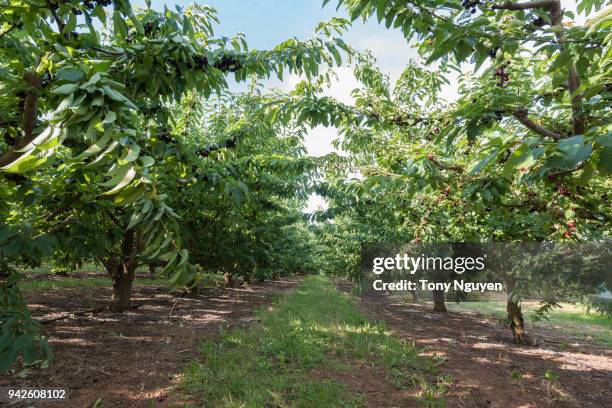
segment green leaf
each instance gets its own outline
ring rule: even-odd
[[[489,162],[495,158],[499,152],[495,151],[483,159],[473,168],[469,171],[468,175],[472,176],[476,174],[489,164]]]
[[[75,92],[77,88],[77,85],[73,84],[65,84],[58,87],[54,88],[51,92],[55,94],[66,95],[66,94],[70,94]]]
[[[107,145],[110,140],[110,134],[106,133],[95,143],[83,152],[74,158],[74,160],[81,160],[88,157],[100,152]]]
[[[592,151],[592,144],[585,144],[584,138],[582,135],[578,135],[559,141],[556,148],[563,153],[563,160],[568,168],[574,167],[589,157]]]
[[[42,157],[26,153],[18,159],[11,163],[5,166],[0,168],[0,170],[9,173],[25,173],[29,171],[33,170],[41,166],[48,160],[47,156]]]
[[[116,113],[113,111],[108,111],[103,122],[105,124],[110,124],[114,123],[117,117]]]
[[[548,72],[552,72],[558,70],[563,67],[567,67],[572,57],[571,51],[567,50],[559,54],[555,60],[551,65]]]
[[[471,122],[467,127],[466,132],[468,139],[469,140],[475,140],[476,137],[481,134],[482,130],[480,128],[475,122]]]
[[[596,139],[597,143],[601,144],[603,146],[608,147],[612,147],[612,132],[611,132],[607,134],[599,137]]]
[[[62,31],[62,34],[72,33],[75,29],[77,24],[77,19],[75,14],[74,13],[70,13],[68,19],[68,20]]]
[[[84,77],[84,73],[81,70],[69,67],[65,67],[60,69],[56,73],[56,79],[59,81],[63,80],[73,82],[77,81]]]
[[[140,165],[144,168],[152,166],[155,162],[155,160],[153,157],[149,156],[143,156],[139,158]]]
[[[138,186],[131,188],[125,189],[122,191],[115,197],[114,204],[118,205],[123,206],[131,204],[137,200],[143,195],[146,190],[145,184],[139,184]]]
[[[598,165],[598,169],[601,174],[606,176],[612,174],[612,147],[604,146],[600,151]]]
[[[104,26],[106,23],[106,14],[103,7],[102,6],[98,4],[99,5],[96,5],[92,13],[92,16],[97,17],[101,22]]]
[[[504,166],[503,174],[506,178],[510,179],[514,173],[516,169],[527,169],[531,167],[535,164],[535,158],[531,149],[526,145],[522,145],[520,148],[515,150],[508,159]]]
[[[123,163],[127,163],[135,161],[139,156],[140,151],[140,147],[137,145],[131,145],[128,147],[128,151],[126,155],[119,160]]]
[[[49,126],[25,146],[22,148],[15,151],[20,152],[25,152],[30,151],[36,148],[40,145],[44,144],[51,140],[58,138],[60,133],[58,129],[54,126]]]
[[[106,195],[112,195],[118,192],[126,186],[133,180],[136,175],[136,171],[131,167],[130,167],[118,184],[112,189],[104,193]]]

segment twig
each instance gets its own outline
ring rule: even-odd
[[[433,164],[437,167],[442,170],[453,171],[461,174],[465,171],[464,170],[461,166],[453,165],[448,165],[437,160],[433,154],[429,154],[427,158]]]
[[[171,317],[171,315],[174,309],[177,304],[183,297],[186,293],[186,291],[183,291],[183,292],[179,297],[174,303],[170,311],[169,312],[168,317]]]
[[[565,175],[572,173],[581,169],[586,165],[586,161],[583,161],[573,168],[561,171],[549,173],[548,175],[549,177],[553,177]]]

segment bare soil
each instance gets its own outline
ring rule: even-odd
[[[256,319],[253,315],[254,310],[270,303],[275,296],[293,288],[301,280],[297,278],[284,278],[277,281],[255,283],[237,288],[201,290],[197,296],[183,296],[156,285],[138,285],[134,287],[131,312],[116,314],[103,310],[111,296],[109,288],[69,288],[35,292],[26,296],[34,318],[47,322],[43,326],[57,360],[49,369],[26,369],[12,375],[0,376],[0,386],[52,388],[70,388],[70,399],[65,403],[38,403],[28,405],[38,407],[92,407],[100,397],[103,407],[162,407],[174,404],[182,405],[179,394],[175,388],[187,363],[197,357],[199,342],[216,338],[221,328],[229,326],[247,326]]]
[[[493,317],[474,313],[457,312],[437,313],[431,311],[431,305],[412,303],[386,294],[378,293],[359,298],[359,307],[368,317],[385,321],[388,328],[420,349],[422,354],[441,360],[439,375],[445,377],[451,384],[446,393],[446,407],[528,408],[539,407],[612,407],[612,350],[556,331],[538,331],[536,346],[513,344],[510,330]],[[381,406],[401,406],[385,400],[384,395],[366,395],[366,400],[378,400]],[[336,282],[341,290],[350,291],[352,285],[346,282]],[[549,379],[545,378],[547,371]]]

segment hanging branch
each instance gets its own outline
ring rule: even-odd
[[[537,124],[531,120],[528,116],[527,110],[523,109],[519,109],[513,112],[513,116],[526,127],[536,133],[542,136],[554,139],[555,140],[560,140],[563,136],[560,134],[547,129],[542,126]]]

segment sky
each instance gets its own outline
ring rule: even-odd
[[[336,10],[336,1],[332,0],[326,6],[322,7],[323,0],[202,0],[198,3],[210,5],[217,10],[220,24],[214,28],[217,37],[225,36],[231,37],[240,32],[244,33],[250,49],[269,49],[289,38],[307,39],[312,36],[319,22],[329,20],[333,17],[347,17],[344,9]],[[367,50],[371,51],[381,69],[388,74],[392,84],[398,78],[407,62],[416,55],[399,30],[388,29],[373,19],[364,23],[360,20],[354,22],[349,30],[343,37],[348,44],[361,51]],[[335,150],[331,143],[336,137],[336,128],[320,126],[311,130],[304,142],[310,156],[322,156]],[[326,93],[345,103],[352,103],[350,93],[358,85],[349,66],[336,69],[337,79]],[[282,82],[277,80],[269,81],[266,86],[290,90],[301,79],[290,75]],[[168,1],[152,0],[152,8],[159,10],[164,6],[172,7],[176,4],[186,6],[193,1]],[[305,211],[311,211],[320,206],[325,207],[325,203],[320,197],[312,195]],[[445,91],[445,99],[453,100],[457,93],[457,81],[451,78],[451,85]],[[563,6],[569,10],[575,10],[576,2],[572,0],[562,0]],[[144,6],[144,0],[132,0],[134,6]],[[579,16],[576,23],[582,23],[584,18]]]

